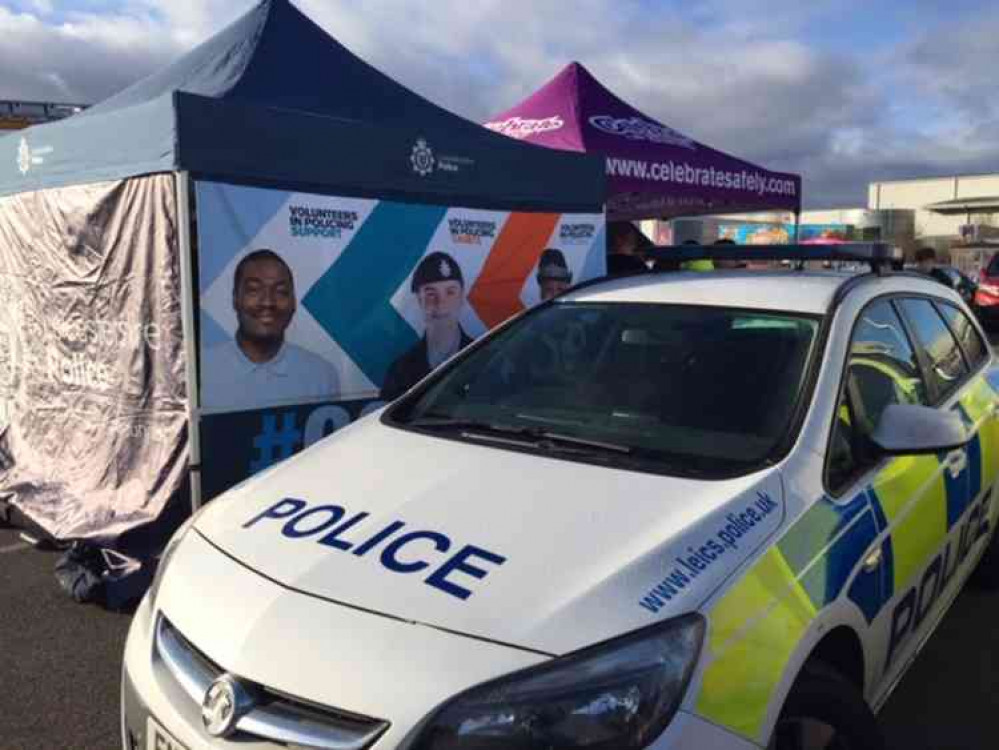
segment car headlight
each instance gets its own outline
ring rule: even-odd
[[[166,544],[160,556],[152,582],[147,593],[150,602],[155,604],[159,588],[166,570],[169,564],[170,559],[199,514],[195,511],[177,530]]]
[[[704,631],[704,618],[693,613],[512,674],[470,689],[446,703],[432,715],[412,746],[414,750],[537,750],[585,748],[589,750],[627,750],[645,747],[663,731],[679,707],[700,652]]]

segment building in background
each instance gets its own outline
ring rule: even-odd
[[[931,246],[965,272],[974,273],[986,264],[999,247],[999,174],[978,174],[877,182],[869,184],[868,204],[872,209],[909,210],[914,211],[914,232],[916,244]]]
[[[885,242],[900,248],[910,260],[918,246],[932,246],[941,259],[973,274],[985,265],[999,248],[999,174],[977,174],[874,182],[868,184],[868,207],[812,210],[802,211],[799,229],[799,241],[825,237],[850,241]],[[778,212],[674,219],[666,229],[657,221],[643,222],[642,229],[650,237],[669,237],[675,245],[691,239],[707,244],[726,237],[742,244],[782,243],[793,241],[793,214]]]
[[[18,130],[37,124],[63,119],[84,110],[87,105],[62,103],[9,100],[0,100],[0,134],[5,131]]]

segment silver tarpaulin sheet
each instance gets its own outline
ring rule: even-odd
[[[87,538],[109,543],[128,529],[155,520],[182,484],[188,461],[185,366],[181,321],[181,297],[174,176],[165,174],[27,193],[0,199],[0,506],[12,506],[57,539]]]

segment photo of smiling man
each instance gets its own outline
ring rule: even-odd
[[[292,270],[279,255],[270,249],[258,249],[246,255],[236,266],[233,279],[232,302],[238,325],[234,338],[207,349],[204,354],[201,370],[203,408],[212,411],[235,411],[259,408],[274,404],[303,402],[334,398],[339,394],[339,377],[333,365],[321,357],[285,340],[285,334],[295,313],[297,305]]]
[[[393,362],[389,369],[380,393],[380,398],[386,401],[394,400],[438,366],[473,341],[460,326],[459,317],[465,299],[463,275],[460,266],[449,254],[439,251],[428,254],[418,265],[413,275],[411,286],[423,315],[425,332],[421,340]]]

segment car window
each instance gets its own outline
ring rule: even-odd
[[[620,447],[618,466],[661,472],[705,476],[737,474],[757,468],[787,433],[805,378],[806,366],[818,329],[818,317],[711,307],[658,304],[562,302],[534,312],[488,340],[441,376],[423,393],[388,421],[434,429],[431,421],[486,424],[529,439],[528,430],[552,432],[581,441],[599,442]]]
[[[827,483],[831,491],[836,492],[845,487],[851,479],[874,464],[878,456],[869,439],[886,407],[891,404],[928,404],[928,398],[915,353],[900,319],[889,300],[880,300],[865,308],[857,321],[850,343],[843,390],[835,413],[827,467]]]
[[[988,356],[988,349],[977,329],[967,315],[955,306],[948,303],[939,303],[938,307],[947,321],[961,345],[972,368],[977,368]]]
[[[986,271],[986,275],[991,276],[999,276],[999,253],[995,253],[991,258],[988,264]]]
[[[913,329],[916,344],[926,355],[928,361],[930,386],[938,399],[944,399],[958,386],[968,370],[957,342],[944,321],[931,302],[925,299],[906,298],[899,302]]]

